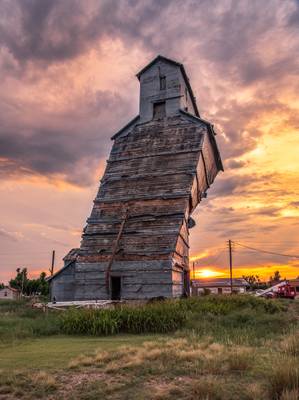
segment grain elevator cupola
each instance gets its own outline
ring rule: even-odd
[[[197,106],[190,84],[183,65],[179,63],[161,56],[157,56],[154,60],[141,70],[137,75],[140,82],[140,105],[139,110],[140,122],[146,122],[158,116],[160,117],[164,116],[168,117],[178,114],[180,109],[187,111],[199,117]]]

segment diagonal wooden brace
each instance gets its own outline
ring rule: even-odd
[[[125,223],[128,217],[128,207],[127,207],[124,212],[124,213],[118,234],[115,242],[113,248],[112,254],[107,267],[106,274],[106,287],[107,293],[109,296],[110,290],[110,277],[112,265],[116,254],[119,242],[120,239],[124,228]]]

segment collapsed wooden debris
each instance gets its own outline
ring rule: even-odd
[[[66,301],[60,302],[38,303],[34,303],[31,307],[38,308],[45,310],[48,309],[64,311],[70,308],[80,309],[84,308],[85,309],[102,309],[113,308],[120,304],[124,304],[124,301],[102,300],[90,300],[86,301]]]

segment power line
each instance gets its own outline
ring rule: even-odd
[[[235,244],[242,247],[247,248],[254,251],[268,254],[280,256],[284,257],[293,258],[299,259],[299,256],[295,255],[284,254],[270,251],[260,249],[245,245],[237,242],[232,242]]]
[[[230,281],[231,295],[233,292],[233,285],[232,270],[233,266],[232,255],[232,243],[234,243],[230,240],[228,240],[229,257],[230,276]]]

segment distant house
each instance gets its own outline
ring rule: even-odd
[[[229,278],[214,278],[212,279],[196,279],[192,280],[191,285],[192,291],[192,295],[198,295],[206,293],[217,294],[227,294],[231,293],[231,283]],[[234,278],[233,281],[233,293],[246,293],[246,288],[250,286],[244,279],[240,278]]]
[[[20,298],[20,294],[19,290],[9,287],[5,287],[2,289],[0,289],[0,300],[16,300]]]

